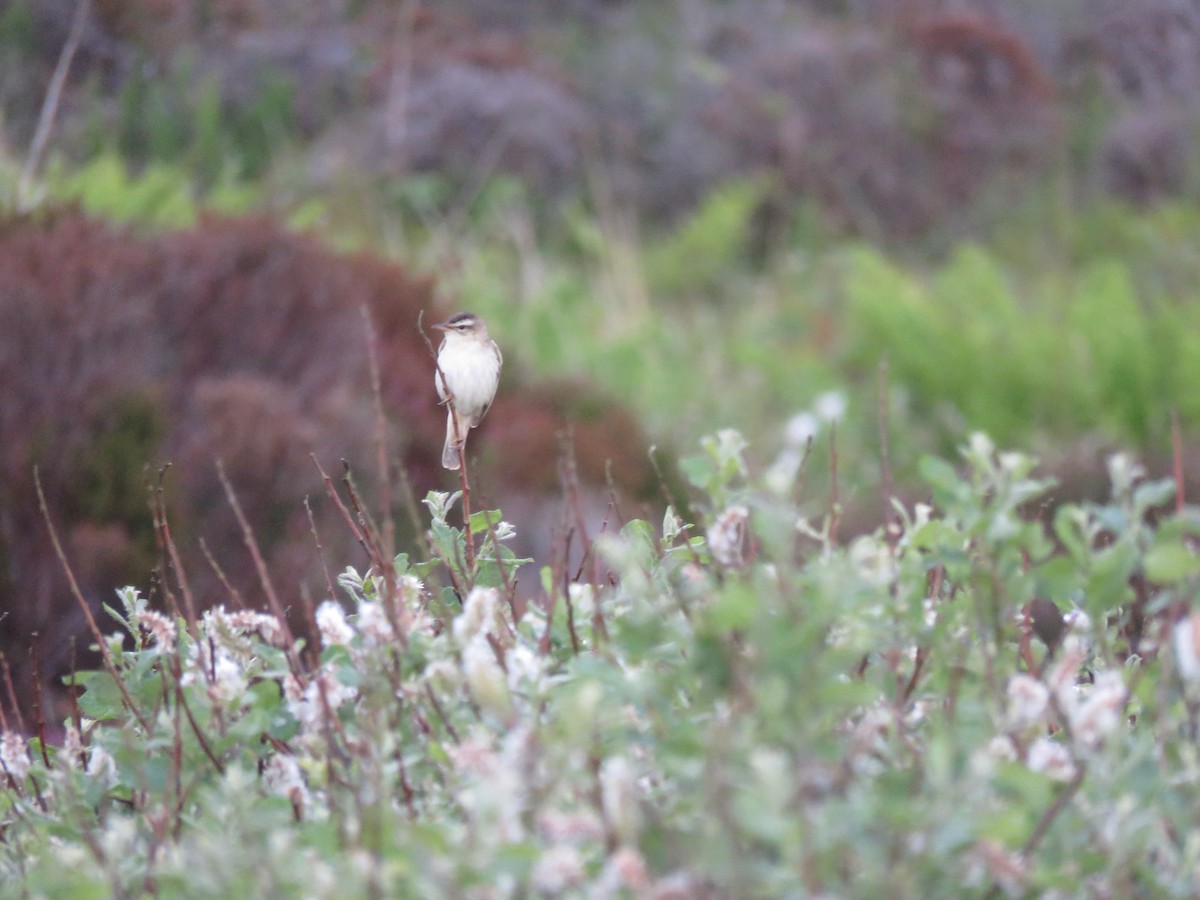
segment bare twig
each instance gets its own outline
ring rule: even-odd
[[[271,610],[278,620],[287,645],[286,651],[290,660],[295,639],[286,618],[285,611],[274,588],[273,583],[259,547],[231,483],[228,478],[222,461],[218,458],[216,465],[218,475],[242,533],[243,540],[251,556]]]
[[[236,587],[232,584],[211,552],[204,538],[200,537],[198,541],[200,548],[221,584],[226,590],[236,609],[245,610],[247,605],[244,599]]]
[[[310,453],[310,457],[313,461],[321,476],[326,487],[326,491],[343,517],[352,534],[370,558],[372,552],[364,535],[335,488],[330,477],[324,470],[314,453]]]
[[[361,533],[373,568],[384,580],[383,607],[394,633],[403,645],[407,645],[410,617],[408,612],[400,603],[394,560],[394,553],[387,545],[387,539],[381,537],[379,529],[356,488],[348,462],[343,458],[343,481],[362,529]]]
[[[917,647],[913,670],[910,677],[904,685],[898,700],[898,706],[902,706],[908,703],[914,693],[928,656],[928,648],[922,645]]]
[[[563,550],[561,567],[562,575],[562,594],[566,609],[566,622],[574,653],[578,654],[580,650],[580,643],[577,636],[573,604],[570,594],[570,585],[567,576],[570,547],[574,532],[572,527],[566,525],[566,532],[563,544]]]
[[[70,30],[62,49],[43,103],[36,128],[18,185],[17,204],[18,209],[25,209],[33,183],[41,166],[68,74],[80,41],[90,8],[90,0],[80,0],[76,7]]]
[[[454,744],[458,745],[460,741],[458,734],[449,720],[442,706],[432,688],[427,681],[425,684],[425,691],[428,698],[435,711],[438,715],[451,739]]]
[[[375,411],[376,444],[380,497],[380,504],[382,508],[382,548],[389,561],[395,556],[395,535],[392,514],[392,487],[388,454],[386,420],[382,400],[381,381],[377,347],[377,337],[369,311],[365,305],[361,308],[366,334],[369,367]],[[394,582],[394,571],[391,576]]]
[[[1054,821],[1069,804],[1080,788],[1086,775],[1087,770],[1086,763],[1081,760],[1075,760],[1075,773],[1071,780],[1058,794],[1052,804],[1048,807],[1021,851],[1022,855],[1028,857],[1035,851],[1048,832]]]
[[[173,658],[174,675],[176,694],[176,702],[182,709],[201,748],[219,773],[223,774],[225,769],[223,764],[215,754],[203,731],[199,726],[191,710],[182,687],[182,668],[178,654]],[[211,661],[215,656],[210,646],[209,656]]]
[[[475,575],[475,557],[474,536],[471,522],[470,487],[467,462],[465,452],[465,439],[458,444],[457,449],[459,460],[459,472],[461,484],[461,495],[462,513],[465,536],[466,570],[470,582],[473,586]],[[458,427],[456,423],[454,433],[458,434]],[[451,398],[450,404],[453,411],[453,402]]]
[[[38,497],[40,511],[48,529],[54,550],[66,577],[72,594],[75,598],[87,622],[93,637],[97,643],[104,667],[116,684],[126,707],[147,734],[151,732],[151,727],[134,701],[122,676],[116,667],[106,640],[97,623],[91,609],[84,596],[64,551],[59,536],[51,518],[42,485],[38,469],[35,465],[33,470],[35,486]]]
[[[617,530],[624,528],[628,521],[621,509],[616,484],[612,474],[612,461],[610,457],[605,464],[605,480],[609,495],[610,506],[613,512],[616,516],[617,523]],[[652,465],[655,460],[651,459]]]
[[[323,545],[322,545],[311,506],[309,497],[306,495],[304,499],[304,505],[320,561],[328,592],[329,597],[332,598],[336,596]]]
[[[17,701],[11,669],[7,657],[0,652],[0,665],[10,707],[16,720],[18,728],[21,732],[25,732],[26,726]],[[6,732],[11,730],[8,719],[4,712],[3,705],[0,703],[0,729]]]
[[[34,632],[31,636],[31,643],[29,649],[32,663],[33,675],[32,698],[36,731],[44,765],[49,769],[50,763],[48,755],[45,734],[45,720],[41,701],[42,689],[42,669],[39,650],[39,632]]]
[[[578,473],[574,450],[574,427],[568,424],[566,431],[560,434],[560,477],[562,481],[566,498],[569,503],[580,536],[582,549],[586,555],[591,543],[587,528],[580,497]]]
[[[159,534],[162,547],[166,554],[167,559],[175,573],[176,581],[183,596],[186,622],[193,637],[198,637],[197,626],[197,609],[176,543],[173,539],[167,517],[165,503],[163,496],[163,482],[168,466],[164,466],[160,469],[157,485],[153,493],[154,502],[152,506],[154,525]],[[165,569],[164,571],[164,588],[166,588]]]

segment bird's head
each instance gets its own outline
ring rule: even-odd
[[[459,312],[444,322],[433,325],[435,329],[450,335],[461,335],[466,337],[475,336],[487,336],[486,326],[480,317],[470,312]]]

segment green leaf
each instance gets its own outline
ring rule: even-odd
[[[1074,600],[1082,584],[1082,577],[1076,564],[1067,556],[1056,556],[1039,565],[1035,571],[1035,592],[1039,595],[1058,601]]]
[[[430,532],[433,545],[438,555],[444,559],[450,566],[456,567],[463,558],[463,552],[462,538],[459,531],[439,520],[435,519],[431,522]]]
[[[912,546],[919,550],[931,551],[949,549],[960,552],[965,540],[960,531],[941,519],[932,519],[910,533],[909,540]]]
[[[64,679],[65,683],[79,685],[85,689],[78,702],[81,712],[87,717],[98,720],[119,719],[123,714],[123,706],[121,692],[116,682],[105,671],[90,671],[76,674],[73,678],[69,676]]]
[[[1181,543],[1159,543],[1149,550],[1143,560],[1147,578],[1153,582],[1161,584],[1170,584],[1200,574],[1200,556]]]
[[[719,633],[747,627],[754,621],[759,606],[757,593],[748,585],[737,583],[730,583],[719,595],[707,612],[706,620],[710,627]]]
[[[708,457],[700,455],[694,455],[680,459],[679,466],[684,475],[693,486],[707,493],[713,486],[716,474],[716,468]]]
[[[473,513],[470,517],[470,529],[474,534],[488,533],[491,528],[495,528],[499,524],[502,519],[501,510],[486,510]]]
[[[1085,529],[1086,525],[1086,512],[1076,505],[1064,505],[1057,510],[1054,520],[1054,533],[1075,562],[1080,562],[1086,559],[1089,553],[1089,544]]]
[[[1134,508],[1139,514],[1143,514],[1147,511],[1155,507],[1161,506],[1169,501],[1175,496],[1176,488],[1175,482],[1171,479],[1161,479],[1153,481],[1148,481],[1138,485],[1134,492]]]
[[[957,492],[962,482],[955,468],[947,461],[938,457],[923,456],[917,466],[922,479],[937,491],[948,494]]]
[[[1085,586],[1086,610],[1095,618],[1104,616],[1130,599],[1132,592],[1128,582],[1137,561],[1136,549],[1129,538],[1123,538],[1094,557],[1092,569]]]

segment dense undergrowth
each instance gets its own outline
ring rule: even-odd
[[[569,532],[587,546],[582,564],[535,568],[504,548],[515,526],[476,514],[476,554],[449,520],[457,499],[429,494],[427,540],[363,574],[347,567],[305,617],[316,642],[292,637],[299,610],[192,609],[182,585],[124,589],[95,634],[107,667],[77,676],[82,691],[60,744],[52,712],[8,687],[0,746],[0,896],[394,896],[1159,895],[1194,896],[1200,878],[1200,844],[1191,829],[1197,799],[1200,619],[1194,611],[1200,530],[1190,446],[1200,417],[1195,187],[1190,14],[1149,2],[1096,15],[1093,30],[1049,16],[1045,43],[1084,49],[1078,71],[1041,70],[1025,30],[985,18],[945,16],[885,38],[828,21],[795,33],[710,10],[666,55],[627,21],[605,45],[550,42],[588,90],[574,97],[524,35],[506,40],[438,14],[413,22],[415,79],[404,81],[390,31],[367,28],[366,55],[343,54],[337,28],[279,69],[250,42],[230,57],[176,54],[188,22],[104,7],[104,27],[122,26],[114,58],[87,31],[55,150],[34,180],[0,147],[0,206],[17,221],[70,203],[156,239],[186,228],[202,243],[218,231],[204,215],[268,214],[340,251],[371,251],[435,277],[428,300],[484,314],[522,385],[542,377],[583,379],[627,405],[663,443],[686,447],[719,425],[732,425],[682,464],[698,491],[687,512],[625,522],[616,503],[600,536],[579,517]],[[1032,460],[972,437],[958,466],[941,461],[971,428],[1039,453],[1066,481],[1119,445],[1162,460],[1178,420],[1178,481],[1147,482],[1129,456],[1110,457],[1108,501],[1077,504],[1034,470]],[[144,440],[75,454],[79,477],[151,542],[140,479],[157,432],[137,427]],[[3,16],[5,108],[30,131],[54,54],[23,3]],[[535,469],[553,483],[553,428],[498,408],[519,452],[484,443],[497,467]],[[579,97],[601,111],[601,137],[635,136],[626,148],[575,144]],[[307,549],[307,511],[267,489],[250,514],[290,515]],[[304,369],[362,349],[296,339]],[[309,49],[332,48],[333,69],[303,89]],[[123,292],[119,282],[83,278],[64,298]],[[273,310],[291,293],[264,279],[250,296]],[[28,495],[15,532],[41,536]],[[236,307],[219,324],[253,336]],[[281,580],[301,569],[266,555]],[[592,432],[632,448],[620,427]],[[146,331],[93,320],[144,342]],[[1103,196],[1160,204],[1138,210]],[[22,573],[48,591],[37,565]],[[523,537],[545,522],[516,521]]]
[[[1191,608],[1200,565],[1194,552],[1200,518],[1171,481],[1148,481],[1129,456],[1110,459],[1111,500],[1030,513],[1049,488],[1028,458],[972,436],[959,466],[931,456],[920,463],[933,505],[895,506],[887,528],[841,541],[836,496],[819,518],[803,517],[794,502],[800,474],[751,475],[740,436],[728,430],[704,441],[703,453],[682,463],[699,492],[694,525],[669,510],[662,524],[613,520],[574,574],[557,565],[539,573],[548,605],[514,611],[514,578],[524,563],[503,548],[513,528],[492,511],[472,518],[476,554],[448,518],[459,497],[429,495],[428,563],[397,556],[392,571],[342,572],[339,596],[316,607],[321,646],[296,644],[280,616],[228,609],[170,615],[152,610],[134,587],[123,590],[104,624],[107,668],[77,676],[84,690],[62,747],[22,738],[18,722],[5,722],[0,854],[3,893],[13,896],[702,896],[1027,894],[1194,895],[1200,874],[1200,846],[1191,827],[1200,770],[1195,752],[1200,621]]]
[[[951,250],[913,247],[906,257],[830,235],[802,206],[795,214],[786,241],[762,260],[752,246],[755,217],[770,188],[759,180],[719,188],[677,229],[641,235],[632,224],[610,221],[579,204],[545,210],[514,181],[491,182],[459,212],[445,212],[448,185],[435,178],[415,177],[378,192],[355,188],[344,196],[298,191],[274,210],[301,231],[317,227],[343,249],[373,248],[438,274],[441,290],[485,316],[522,371],[543,376],[583,375],[633,406],[661,437],[688,443],[719,423],[733,425],[761,441],[778,441],[787,421],[829,391],[849,391],[846,428],[868,449],[863,459],[847,458],[870,481],[880,392],[886,387],[915,459],[922,450],[949,451],[968,428],[981,428],[1005,442],[1031,442],[1048,449],[1090,435],[1105,443],[1160,451],[1168,444],[1173,412],[1188,430],[1199,420],[1196,282],[1200,261],[1188,238],[1200,224],[1200,213],[1186,201],[1144,212],[1104,202],[1069,217],[1052,215],[1051,206],[1029,201],[985,242],[956,244]],[[48,196],[77,201],[90,213],[157,229],[192,226],[206,209],[232,215],[269,206],[266,186],[227,184],[196,195],[184,171],[162,165],[132,179],[108,156],[80,172],[47,179]]]

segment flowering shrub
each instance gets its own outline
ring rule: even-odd
[[[397,557],[394,573],[344,571],[337,581],[346,595],[316,607],[318,646],[289,641],[284,623],[267,614],[215,608],[193,622],[162,617],[132,588],[122,589],[105,670],[80,674],[79,711],[58,748],[22,738],[10,720],[0,741],[0,879],[31,895],[82,893],[257,896],[560,896],[619,897],[960,894],[1192,894],[1200,880],[1200,844],[1191,831],[1200,771],[1194,747],[1200,676],[1193,599],[1200,570],[1200,515],[1189,506],[1164,514],[1175,485],[1147,480],[1127,457],[1113,459],[1111,503],[1061,506],[1044,522],[1029,514],[1050,489],[1023,454],[1000,453],[980,435],[964,449],[965,471],[935,458],[922,462],[933,504],[895,508],[890,525],[845,543],[836,539],[836,502],[818,522],[793,505],[796,473],[750,477],[739,436],[724,432],[683,467],[703,495],[691,525],[669,510],[660,531],[636,519],[595,539],[596,583],[580,583],[561,567],[541,571],[545,599],[514,615],[514,578],[523,565],[504,545],[514,530],[492,510],[471,517],[476,553],[463,554],[467,535],[447,521],[458,497],[429,495],[428,563]]]

